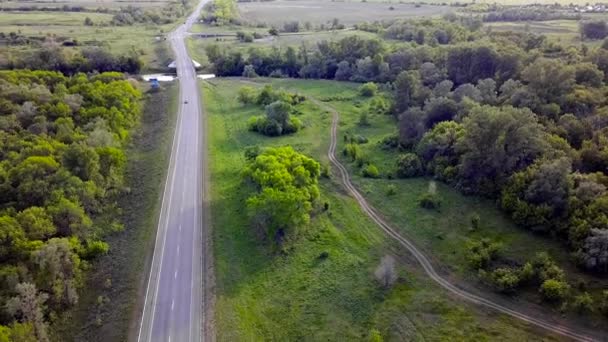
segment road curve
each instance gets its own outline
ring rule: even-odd
[[[339,115],[336,110],[315,100],[316,103],[333,113],[331,129],[331,138],[328,156],[332,164],[339,170],[341,182],[347,190],[356,200],[364,212],[389,236],[395,240],[409,251],[415,258],[429,277],[443,288],[455,295],[461,298],[479,305],[491,308],[499,312],[506,314],[554,333],[579,341],[597,341],[596,339],[577,332],[567,327],[561,326],[536,318],[532,317],[466,291],[457,287],[439,275],[436,271],[427,257],[416,247],[386,223],[368,203],[351,182],[350,176],[347,170],[336,157],[335,152],[337,144],[337,127],[339,119]]]
[[[165,183],[155,244],[137,342],[200,342],[206,334],[202,328],[205,320],[203,308],[205,296],[203,289],[204,280],[203,275],[203,224],[207,221],[203,201],[203,184],[206,177],[203,158],[206,152],[203,136],[203,124],[196,71],[187,52],[184,40],[190,27],[197,19],[202,7],[208,0],[202,0],[185,22],[168,35],[176,59],[177,75],[180,84],[179,109],[169,167]]]

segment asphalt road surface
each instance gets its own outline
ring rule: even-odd
[[[203,340],[203,241],[202,226],[205,221],[203,217],[203,150],[202,127],[199,92],[196,72],[186,49],[184,40],[190,27],[196,20],[202,7],[207,0],[202,0],[187,21],[170,33],[169,38],[176,58],[177,74],[180,85],[180,104],[169,168],[165,185],[152,263],[145,296],[145,302],[137,342],[161,341],[166,342],[198,342]]]

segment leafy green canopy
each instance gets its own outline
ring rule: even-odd
[[[320,172],[320,166],[318,162],[296,151],[290,146],[275,148],[268,148],[249,163],[244,170],[244,178],[255,186],[255,193],[247,199],[247,208],[253,225],[261,231],[268,237],[280,242],[285,236],[294,235],[309,222],[315,201],[319,198],[318,179]]]
[[[86,260],[108,250],[108,245],[100,240],[104,234],[120,228],[120,223],[116,219],[116,200],[123,190],[123,176],[126,160],[124,149],[130,131],[139,120],[141,92],[120,73],[105,73],[93,76],[79,74],[69,78],[55,71],[0,71],[0,302],[7,304],[7,313],[0,316],[1,325],[11,326],[5,329],[0,326],[0,339],[5,335],[14,340],[47,341],[45,317],[74,305],[78,300],[78,289],[82,283],[82,272],[87,266]],[[107,222],[102,225],[93,222]]]

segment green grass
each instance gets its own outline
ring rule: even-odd
[[[25,12],[13,11],[11,12],[0,12],[0,26],[26,26],[43,24],[49,26],[59,25],[64,26],[79,26],[83,25],[84,17],[88,17],[96,23],[106,23],[110,21],[114,15],[102,13],[87,13],[86,15],[76,12],[43,12],[27,11]]]
[[[276,25],[280,27],[284,22],[299,21],[301,25],[307,22],[315,25],[331,23],[334,18],[339,18],[341,23],[348,25],[369,21],[380,21],[401,18],[428,17],[434,17],[455,11],[453,7],[424,5],[418,6],[402,3],[360,2],[333,2],[318,0],[279,0],[270,2],[243,2],[238,4],[241,20],[250,23],[265,23],[269,25]]]
[[[89,274],[78,305],[72,310],[65,313],[54,327],[55,340],[62,341],[74,340],[91,342],[100,341],[125,341],[130,332],[133,314],[139,312],[141,303],[138,298],[142,291],[148,264],[152,256],[154,241],[164,182],[169,159],[177,109],[177,84],[164,85],[159,92],[147,94],[140,127],[135,131],[127,155],[129,163],[125,179],[130,192],[122,197],[119,204],[123,211],[122,220],[126,230],[107,237],[110,248],[109,254],[95,261]],[[103,299],[100,304],[98,297]]]
[[[163,70],[168,59],[167,42],[161,38],[173,28],[175,24],[161,25],[105,26],[84,26],[84,19],[89,16],[96,24],[110,22],[112,15],[100,13],[54,12],[0,12],[0,32],[7,34],[14,32],[22,36],[34,38],[44,38],[52,41],[77,40],[79,45],[75,47],[63,47],[65,51],[74,53],[84,47],[95,46],[103,47],[115,54],[137,53],[144,62],[146,70]],[[17,46],[0,46],[0,57],[18,59],[25,54],[34,51],[39,48],[39,44]]]
[[[0,8],[8,8],[31,7],[35,6],[39,7],[58,8],[66,5],[71,7],[80,6],[92,10],[100,8],[118,9],[129,6],[146,8],[155,7],[162,7],[173,1],[167,0],[150,0],[114,1],[82,0],[57,1],[53,0],[36,0],[34,1],[6,1],[0,3]]]
[[[262,114],[262,109],[255,106],[241,106],[236,100],[236,91],[245,84],[236,80],[221,79],[203,83],[202,91],[209,128],[212,215],[216,279],[216,322],[219,341],[365,340],[372,328],[379,329],[387,341],[416,340],[473,340],[477,341],[542,339],[521,324],[510,319],[451,299],[424,275],[413,261],[381,233],[337,183],[335,177],[321,180],[322,201],[328,201],[330,211],[315,215],[310,224],[309,231],[290,247],[286,254],[272,254],[268,245],[257,237],[248,224],[243,204],[247,195],[243,190],[240,173],[245,163],[243,148],[250,145],[277,146],[288,144],[325,164],[329,137],[330,114],[308,101],[300,105],[301,119],[307,126],[295,135],[271,138],[247,131],[246,122],[250,116]],[[277,85],[315,96],[355,92],[356,85],[323,81],[275,80]],[[392,254],[398,257],[399,282],[391,291],[380,290],[372,274],[384,254]],[[318,257],[323,251],[330,255],[324,261]]]

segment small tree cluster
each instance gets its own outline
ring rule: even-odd
[[[302,124],[299,119],[291,116],[292,106],[288,103],[281,101],[277,101],[270,104],[265,107],[266,115],[264,116],[253,117],[248,121],[249,130],[269,136],[278,136],[297,132],[298,130],[302,128]]]
[[[475,269],[486,269],[490,265],[492,261],[496,259],[502,247],[501,243],[491,241],[490,239],[485,238],[480,240],[472,240],[467,243],[467,252],[466,257],[471,267]]]

